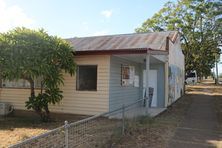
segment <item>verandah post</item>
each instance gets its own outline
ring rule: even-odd
[[[149,78],[150,64],[150,54],[151,53],[147,52],[146,57],[146,84],[145,82],[146,86],[146,91],[145,89],[146,93],[146,107],[147,107],[146,112],[148,115],[149,103],[150,99],[149,101],[150,97],[149,99]]]

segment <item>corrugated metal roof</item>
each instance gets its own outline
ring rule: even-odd
[[[174,42],[177,36],[178,32],[174,31],[169,31],[165,32],[161,32],[145,33],[140,33],[116,35],[98,36],[91,37],[71,38],[66,40],[69,41],[76,51],[80,52],[81,51],[98,51],[119,50],[138,50],[143,49],[162,50],[166,50],[166,41],[168,36],[170,40]]]

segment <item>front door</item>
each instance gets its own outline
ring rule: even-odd
[[[153,96],[151,104],[151,107],[157,107],[157,70],[149,70],[149,87],[155,88],[154,89]],[[144,70],[143,73],[143,97],[145,97],[145,93],[146,87],[145,89],[146,85],[146,70]]]

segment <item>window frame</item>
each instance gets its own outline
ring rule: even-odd
[[[5,89],[30,89],[30,85],[29,87],[20,86],[16,87],[18,86],[4,86],[3,80],[4,81],[2,78],[0,81],[0,88]],[[36,87],[36,81],[38,80],[34,80],[35,84],[34,88],[37,89],[42,89],[40,88],[42,87],[37,85]],[[27,81],[28,80],[20,79],[19,80]],[[16,82],[16,80],[12,80],[14,81],[17,83],[19,82]]]
[[[98,91],[98,65],[95,64],[91,65],[87,65],[89,64],[85,65],[77,65],[76,78],[76,91],[87,91],[94,92]],[[91,66],[96,68],[96,89],[90,89],[92,90],[84,89],[79,89],[79,67],[81,67],[82,66],[86,66],[84,67]]]

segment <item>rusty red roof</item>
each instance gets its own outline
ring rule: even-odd
[[[166,50],[166,46],[167,38],[168,38],[173,42],[176,40],[178,32],[176,31],[169,31],[165,32],[161,32],[143,33],[123,34],[119,35],[96,36],[92,37],[84,37],[78,38],[78,37],[66,39],[68,40],[77,52],[86,51],[108,51],[113,50],[111,51],[120,50],[134,50],[147,49],[164,51]]]

